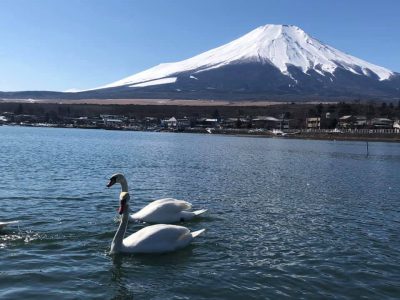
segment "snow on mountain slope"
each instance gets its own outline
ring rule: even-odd
[[[338,68],[344,69],[358,75],[372,76],[376,75],[380,81],[388,79],[395,73],[387,69],[370,63],[340,51],[313,38],[296,26],[284,25],[266,25],[257,28],[245,35],[229,43],[180,62],[161,64],[113,83],[96,88],[99,89],[122,86],[140,87],[142,83],[154,80],[153,84],[158,84],[157,80],[168,77],[172,77],[176,74],[190,72],[192,80],[196,78],[193,74],[235,63],[246,62],[258,62],[264,64],[271,64],[280,70],[285,75],[292,77],[288,69],[288,65],[296,66],[306,73],[310,70],[314,70],[322,75],[331,74]],[[166,84],[163,80],[159,84]]]
[[[165,78],[164,78],[148,81],[143,82],[130,85],[130,87],[144,87],[156,85],[166,84],[171,83],[175,83],[177,79],[176,77],[167,77]]]

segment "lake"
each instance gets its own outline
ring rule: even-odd
[[[400,297],[400,144],[392,143],[369,143],[369,157],[366,157],[366,142],[324,141],[224,136],[220,135],[158,133],[0,126],[0,221],[19,220],[19,225],[9,227],[0,233],[0,299],[116,299],[283,299],[287,298],[320,299],[328,298],[347,299],[361,298],[395,299]],[[183,225],[193,230],[205,228],[206,232],[187,248],[173,253],[158,255],[108,255],[110,244],[118,226],[117,219],[119,187],[106,189],[108,178],[115,172],[123,172],[128,180],[131,196],[131,208],[135,210],[158,198],[173,197],[191,202],[194,208],[205,208],[209,210],[203,217]],[[128,232],[132,233],[145,225],[129,223]]]

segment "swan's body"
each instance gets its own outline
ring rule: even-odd
[[[176,223],[190,220],[199,215],[207,211],[206,209],[203,209],[195,211],[189,211],[192,207],[191,203],[182,200],[178,200],[173,198],[166,198],[162,199],[156,200],[150,203],[140,210],[130,216],[130,220],[135,221],[145,222],[155,224]],[[128,186],[127,182],[125,178],[122,174],[114,174],[110,180],[109,187],[117,183],[121,183],[121,193],[128,193]]]
[[[123,240],[122,247],[120,252],[133,253],[158,253],[171,252],[185,247],[198,235],[202,233],[204,229],[192,233],[188,228],[182,226],[162,224],[157,224],[155,225],[148,226],[134,233]]]
[[[204,231],[204,229],[198,231],[192,232],[185,227],[181,226],[160,224],[148,226],[124,238],[129,219],[129,193],[123,191],[120,196],[120,206],[119,213],[122,214],[121,222],[112,242],[110,253],[161,253],[174,251],[182,248],[188,245],[193,239]]]
[[[173,223],[182,222],[190,220],[199,215],[207,211],[205,209],[194,211],[188,211],[193,207],[190,203],[186,201],[169,198],[162,199],[156,200],[150,203],[140,210],[130,216],[131,220],[136,221],[151,223]]]
[[[4,228],[9,225],[19,223],[19,221],[9,221],[7,222],[0,222],[0,230]]]

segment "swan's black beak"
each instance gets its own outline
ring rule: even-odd
[[[110,180],[108,184],[106,185],[108,188],[112,186],[116,183],[116,179],[117,178],[114,177],[110,178]]]

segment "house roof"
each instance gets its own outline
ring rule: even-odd
[[[274,117],[268,116],[259,116],[255,118],[254,117],[253,121],[268,121],[279,122],[280,120]]]
[[[386,118],[375,118],[371,120],[374,122],[394,122],[390,119]]]

